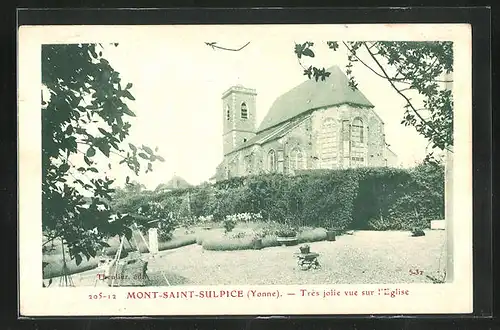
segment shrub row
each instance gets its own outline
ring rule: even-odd
[[[169,213],[174,215],[173,222],[183,218],[196,219],[210,217],[217,221],[222,221],[235,214],[247,213],[252,214],[261,214],[264,220],[271,220],[296,226],[304,226],[340,229],[408,230],[414,227],[429,227],[431,220],[444,218],[444,166],[427,163],[408,169],[384,168],[365,168],[338,170],[324,170],[310,171],[294,176],[272,174],[235,178],[213,184],[205,184],[187,189],[152,194],[148,193],[146,200],[162,205]]]

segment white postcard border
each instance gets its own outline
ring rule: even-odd
[[[20,316],[54,316],[113,315],[118,316],[141,315],[263,315],[306,314],[357,314],[472,313],[472,79],[472,53],[471,26],[464,24],[360,24],[356,25],[281,25],[275,29],[286,29],[289,33],[296,34],[298,39],[313,37],[320,40],[321,35],[341,35],[343,40],[450,40],[454,42],[454,77],[455,127],[453,203],[454,224],[453,228],[454,250],[454,283],[444,284],[331,285],[167,287],[145,288],[101,288],[87,287],[42,289],[41,180],[41,122],[40,108],[41,62],[41,45],[49,43],[117,42],[124,36],[140,39],[158,33],[178,33],[184,29],[200,29],[200,26],[23,26],[19,30],[18,51],[18,81],[19,219],[19,266]],[[134,291],[229,290],[243,290],[245,297],[220,299],[127,299],[127,292]],[[328,298],[288,296],[287,292],[298,292],[302,289],[323,291],[327,289],[344,290],[376,290],[380,288],[409,290],[410,294],[391,298],[387,296],[363,297],[336,297]],[[250,289],[273,292],[280,292],[283,296],[278,300],[274,298],[248,299],[247,294]],[[212,29],[222,33],[238,33],[239,26],[211,26],[203,26],[204,31]],[[88,294],[116,294],[117,300],[88,300]],[[245,25],[245,29],[251,28],[262,29],[269,27]]]

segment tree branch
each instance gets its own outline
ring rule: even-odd
[[[302,63],[298,57],[297,56],[297,60],[300,66],[305,70],[307,70],[307,69]]]
[[[356,59],[373,72],[373,73],[382,78],[392,80],[390,81],[395,81],[399,83],[403,83],[410,84],[407,82],[403,80],[405,79],[398,79],[394,77],[391,78],[387,76],[385,76],[375,71],[372,67],[365,63],[362,59],[358,57],[356,53],[343,41],[344,46],[348,49],[351,54],[356,57]],[[366,49],[369,51],[370,48],[366,44],[366,42],[362,42]],[[373,58],[374,56],[370,51],[370,56],[371,54]]]
[[[412,110],[422,122],[425,125],[432,130],[435,134],[439,135],[441,134],[425,120],[419,113],[413,105],[407,96],[397,88],[391,80],[383,67],[372,53],[365,43],[364,45],[369,54],[383,73],[385,77],[389,82],[395,91],[405,99],[408,105],[408,107],[412,109]],[[451,152],[451,150],[447,147],[444,148]]]
[[[244,48],[250,44],[250,41],[246,43],[246,44],[239,48],[238,49],[228,48],[216,45],[216,42],[205,42],[205,44],[211,47],[215,50],[215,49],[219,49],[229,51],[240,51]]]
[[[83,141],[79,140],[81,141],[77,141],[76,140],[77,144],[87,145],[92,147],[97,148],[97,147],[90,143]],[[117,152],[113,150],[108,151],[112,154],[114,154],[122,158],[122,159],[126,159],[127,157],[122,155]],[[86,154],[85,153],[79,150],[78,151],[80,152],[84,154]]]

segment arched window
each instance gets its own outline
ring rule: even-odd
[[[250,154],[246,156],[246,175],[247,175],[251,174],[253,169],[253,165],[254,159],[253,154]]]
[[[230,120],[230,108],[228,104],[226,107],[226,116],[227,120]]]
[[[241,105],[241,118],[244,119],[248,119],[248,110],[247,106],[245,102],[244,101]]]
[[[290,172],[294,173],[295,170],[299,170],[304,169],[304,157],[302,152],[299,148],[295,148],[290,152],[289,163]]]
[[[337,127],[335,119],[331,118],[327,118],[323,123],[320,131],[318,135],[318,143],[320,151],[320,168],[334,168],[337,163],[337,147],[338,143],[337,138]]]
[[[275,151],[271,149],[268,153],[267,160],[268,170],[271,172],[275,172],[276,170],[276,156]]]
[[[355,143],[362,143],[364,142],[363,129],[363,123],[361,119],[357,118],[353,120],[351,130],[351,141]]]

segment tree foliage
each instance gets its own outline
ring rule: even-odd
[[[445,87],[444,83],[452,83],[442,79],[444,73],[449,74],[453,72],[453,42],[439,42],[365,41],[350,42],[327,41],[328,48],[333,51],[340,51],[342,45],[346,52],[348,63],[345,71],[349,79],[349,86],[353,89],[358,89],[358,84],[353,72],[353,67],[359,64],[364,65],[375,75],[387,81],[390,85],[405,101],[404,112],[401,123],[406,126],[412,126],[432,144],[432,148],[446,149],[450,150],[453,145],[453,99],[451,90]],[[294,51],[304,70],[304,74],[310,79],[324,80],[331,74],[324,69],[313,66],[305,67],[300,60],[304,57],[314,58],[313,42],[308,41],[295,45]],[[423,107],[418,107],[412,97],[411,93],[416,93],[423,98]]]
[[[89,258],[95,256],[100,244],[105,245],[104,238],[118,234],[125,234],[130,237],[130,230],[128,226],[133,219],[129,216],[115,215],[109,205],[110,196],[114,191],[113,184],[115,180],[103,174],[102,163],[115,154],[137,176],[141,170],[151,171],[153,162],[165,160],[149,147],[143,145],[139,147],[127,142],[131,126],[127,119],[136,115],[129,107],[128,102],[135,100],[132,94],[132,83],[123,84],[119,74],[102,55],[103,46],[94,44],[66,44],[64,45],[43,45],[42,50],[42,161],[42,224],[44,232],[49,239],[60,238],[67,244],[72,258],[76,258],[77,263],[81,262],[83,256]],[[91,195],[89,204],[84,198]],[[48,98],[44,94],[44,90],[49,93]],[[107,165],[111,170],[111,161]]]

